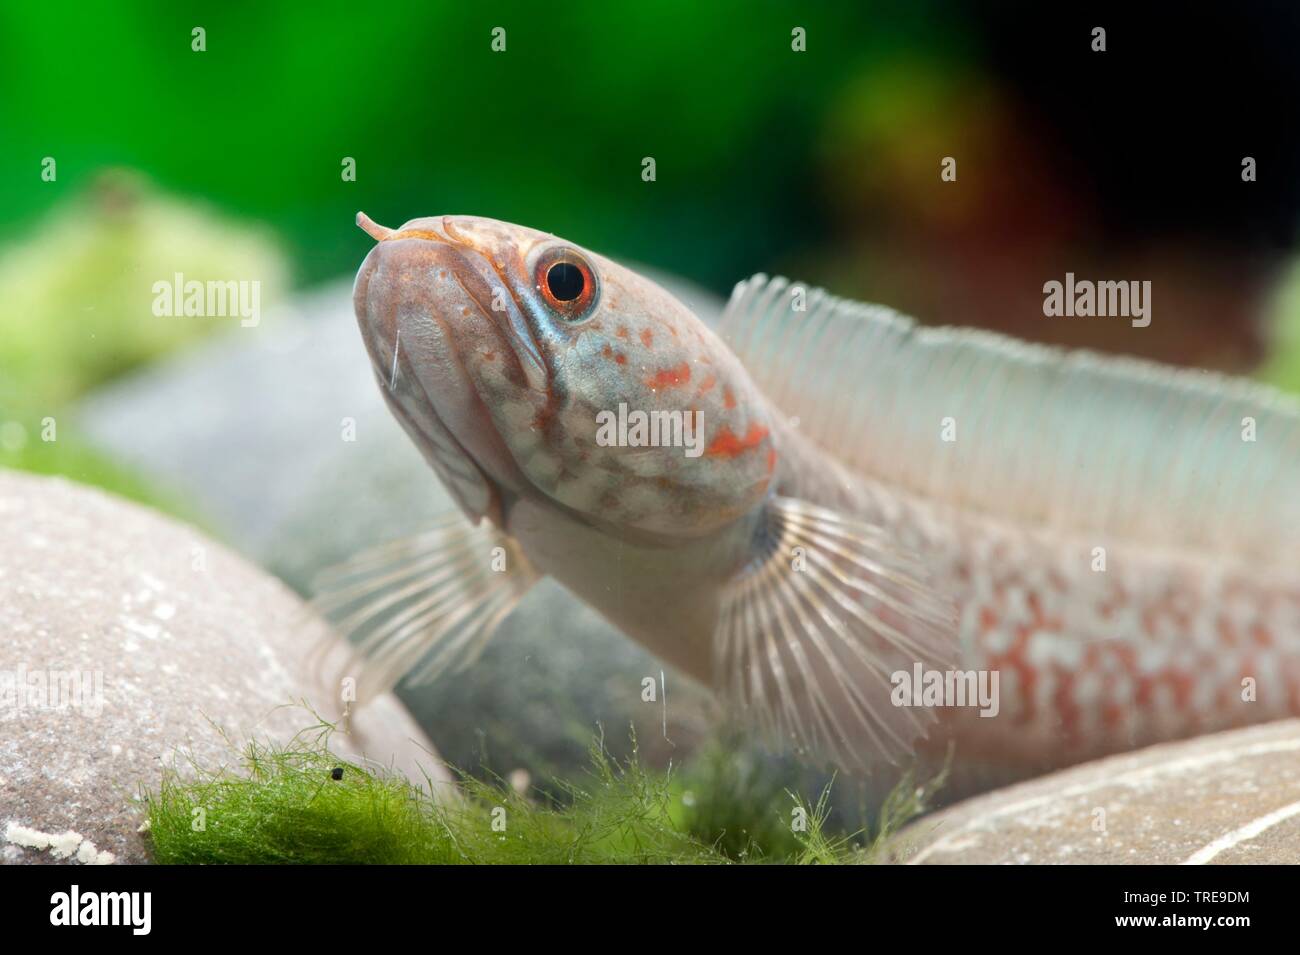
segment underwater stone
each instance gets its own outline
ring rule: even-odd
[[[1300,864],[1300,720],[1288,720],[1151,747],[1088,763],[971,799],[920,820],[897,837],[890,850],[894,860],[925,864],[1165,864]]]
[[[207,769],[235,763],[235,747],[250,737],[284,741],[317,722],[311,711],[292,703],[304,700],[326,719],[334,716],[303,674],[306,651],[321,632],[305,613],[303,603],[282,584],[188,527],[94,489],[69,482],[0,470],[0,755],[0,861],[11,863],[69,861],[149,861],[137,794],[158,784],[164,766],[188,770],[190,758]],[[351,738],[334,735],[330,745],[343,759],[365,759],[393,766],[423,785],[425,769],[437,785],[449,779],[425,735],[391,694],[353,716]]]

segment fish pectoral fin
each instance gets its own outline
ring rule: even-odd
[[[319,575],[311,604],[344,638],[351,651],[340,664],[327,646],[318,649],[313,667],[326,686],[338,686],[344,677],[355,677],[358,702],[392,688],[408,674],[410,684],[429,683],[450,668],[461,669],[473,663],[496,629],[539,577],[515,542],[486,520],[472,526],[458,513],[449,513],[439,524],[426,532],[377,546]]]
[[[880,757],[896,765],[936,719],[933,710],[894,705],[892,675],[901,669],[910,673],[917,662],[931,668],[950,669],[958,654],[955,606],[929,583],[929,576],[917,558],[899,549],[879,527],[796,499],[776,497],[768,504],[753,561],[725,588],[714,644],[716,680],[723,695],[733,701],[775,741],[807,747],[846,768],[867,769]]]

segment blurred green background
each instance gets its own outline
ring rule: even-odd
[[[553,230],[604,252],[655,264],[722,290],[746,273],[817,241],[825,211],[815,171],[829,116],[852,94],[854,78],[891,55],[960,58],[962,45],[930,25],[927,10],[900,7],[888,31],[863,31],[864,12],[830,8],[800,14],[818,55],[792,52],[790,11],[760,4],[661,5],[391,3],[376,11],[345,3],[275,6],[236,2],[199,10],[160,1],[99,7],[58,3],[4,6],[0,16],[0,316],[0,463],[64,473],[138,496],[150,496],[111,462],[95,459],[61,415],[77,397],[230,322],[226,320],[162,321],[149,312],[151,282],[180,270],[189,278],[258,278],[271,299],[287,285],[303,288],[354,270],[370,241],[352,225],[358,208],[389,224],[431,213],[473,212]],[[64,421],[58,443],[34,440],[50,414]],[[641,160],[650,155],[658,162],[657,182],[641,181]],[[506,52],[491,50],[491,29],[506,28]],[[356,181],[341,177],[345,156],[356,160]],[[192,50],[195,26],[205,29],[206,51]]]
[[[163,321],[149,313],[149,285],[161,276],[260,278],[267,302],[352,272],[370,243],[352,224],[358,208],[389,225],[427,213],[475,213],[523,223],[699,283],[720,294],[752,271],[781,271],[915,314],[922,322],[984,325],[1031,338],[1265,376],[1292,385],[1298,361],[1277,345],[1295,339],[1290,279],[1300,178],[1300,148],[1288,105],[1298,88],[1297,14],[1285,4],[1235,5],[1231,13],[1130,11],[1120,5],[1045,9],[1033,4],[720,2],[716,3],[424,3],[275,5],[234,2],[199,9],[166,2],[5,4],[0,20],[0,462],[67,473],[137,493],[109,462],[90,460],[69,431],[56,448],[35,440],[42,423],[90,391],[231,323],[227,320]],[[1156,321],[1140,334],[1121,322],[1048,322],[1041,316],[1042,283],[1065,273],[1154,281]],[[1108,25],[1107,52],[1090,49],[1094,24]],[[1258,159],[1258,182],[1240,181],[1244,155]],[[957,158],[957,182],[940,181],[942,157]],[[506,29],[506,51],[492,50],[492,29]],[[642,181],[643,158],[655,158],[656,181]],[[806,52],[792,50],[793,28],[806,30]],[[192,28],[205,29],[206,51],[192,50]],[[340,176],[346,156],[356,160],[356,181]],[[58,163],[54,182],[41,177],[47,157]]]
[[[851,102],[860,84],[889,59],[933,61],[940,73],[967,56],[960,33],[934,21],[932,4],[899,5],[884,24],[864,6],[831,4],[798,11],[772,3],[563,4],[426,2],[364,7],[351,2],[280,6],[232,1],[197,12],[159,1],[88,10],[84,4],[8,5],[0,16],[0,64],[6,144],[0,159],[6,194],[3,239],[22,235],[50,206],[112,165],[144,170],[164,190],[201,197],[233,215],[271,223],[289,248],[299,282],[329,278],[354,267],[364,241],[350,223],[359,206],[384,223],[430,213],[469,212],[532,223],[582,242],[716,283],[730,282],[777,251],[815,241],[825,202],[814,201],[818,148],[826,143],[828,119]],[[59,159],[59,185],[42,184],[34,173],[46,154]],[[790,30],[796,23],[808,29],[813,55],[792,53]],[[641,158],[655,156],[660,174],[653,187],[640,182]],[[357,159],[357,182],[342,183],[339,164],[345,155]],[[191,52],[192,27],[207,29],[207,52]],[[507,51],[491,51],[491,28],[507,29]]]

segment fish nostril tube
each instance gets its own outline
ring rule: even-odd
[[[393,230],[387,227],[382,226],[375,222],[363,212],[358,211],[356,218],[356,223],[360,228],[377,241],[381,241],[387,238],[393,234]]]

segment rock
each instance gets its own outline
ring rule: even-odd
[[[332,715],[302,673],[305,648],[324,631],[308,622],[303,603],[282,584],[191,529],[98,491],[65,481],[0,470],[0,635],[0,862],[97,861],[142,862],[148,859],[136,795],[157,785],[164,767],[193,761],[211,767],[232,763],[235,747],[250,737],[284,740],[315,723],[310,711],[287,704],[302,700],[326,717]],[[391,695],[357,716],[346,755],[392,765],[422,783],[422,768],[440,785],[449,779],[426,736]]]
[[[194,501],[217,535],[306,594],[317,572],[375,544],[420,530],[452,505],[447,494],[385,406],[357,332],[348,283],[339,283],[302,298],[286,309],[267,316],[258,328],[238,329],[94,394],[80,407],[77,419],[92,441],[119,460]],[[636,725],[642,756],[652,765],[681,760],[704,727],[708,695],[702,688],[668,673],[668,732],[664,734],[662,706],[641,702],[641,680],[659,676],[662,665],[561,589],[548,581],[529,594],[471,670],[426,688],[398,691],[424,727],[435,733],[446,760],[471,770],[483,765],[502,775],[522,767],[539,781],[587,768],[587,749],[600,728],[613,753],[628,751],[630,723]],[[677,294],[710,319],[721,307],[715,295],[668,281]]]
[[[1002,863],[1165,864],[1300,863],[1300,721],[1288,720],[1153,747],[1096,761],[977,797],[920,820],[899,835],[891,850],[896,860],[918,864],[998,864]]]

